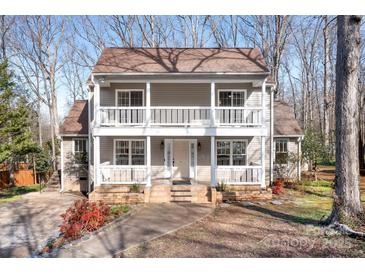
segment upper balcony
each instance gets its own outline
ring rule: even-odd
[[[174,127],[215,127],[224,126],[261,127],[262,123],[262,107],[202,107],[190,106],[182,107],[174,106],[170,107],[160,106],[158,107],[100,107],[97,111],[99,126],[104,127],[127,127],[131,126],[154,127],[163,127],[167,126]],[[150,116],[150,120],[146,118]]]
[[[269,107],[269,96],[264,95],[265,86],[261,81],[261,86],[254,82],[218,83],[213,82],[207,83],[154,83],[146,82],[144,83],[111,83],[107,86],[95,86],[92,102],[95,119],[91,118],[93,127],[102,130],[107,127],[109,132],[113,128],[145,128],[149,129],[164,128],[168,130],[187,128],[193,130],[199,128],[211,128],[239,128],[262,129],[265,125],[265,112]]]

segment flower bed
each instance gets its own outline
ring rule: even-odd
[[[53,249],[62,247],[63,245],[80,238],[89,233],[98,230],[106,224],[109,223],[120,216],[126,214],[130,209],[130,207],[126,205],[119,205],[111,206],[107,205],[101,201],[95,202],[91,202],[85,198],[77,201],[61,215],[63,221],[60,227],[60,236],[59,236],[48,241],[46,245],[40,253],[50,253]]]

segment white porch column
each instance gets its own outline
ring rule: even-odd
[[[264,80],[262,86],[262,93],[261,100],[262,112],[261,119],[262,117],[261,121],[262,127],[264,127],[266,126],[265,122],[266,118],[266,80]]]
[[[64,190],[64,145],[63,138],[62,136],[61,141],[60,157],[61,159],[61,187],[60,192],[63,192]]]
[[[298,160],[297,173],[297,177],[300,182],[301,178],[301,149],[302,137],[299,137],[298,140],[298,153],[297,151],[299,159]]]
[[[100,115],[99,111],[100,105],[100,85],[98,81],[96,80],[94,80],[94,117],[96,126],[100,126]]]
[[[148,187],[151,186],[151,138],[152,137],[148,136],[146,138],[146,156],[147,174],[147,185]]]
[[[263,136],[261,136],[261,188],[266,188],[265,177],[265,137]]]
[[[266,188],[265,177],[265,136],[261,136],[261,188]],[[262,111],[261,122],[262,128],[266,129],[266,79],[265,79],[262,84],[262,92],[261,101]]]
[[[213,126],[213,128],[216,124],[215,106],[215,83],[213,80],[211,83],[210,102],[211,100],[211,126]]]
[[[100,170],[99,168],[100,164],[100,138],[101,137],[98,136],[94,137],[94,169],[95,167],[94,176],[94,184],[95,186],[100,185],[101,181]]]
[[[210,137],[211,141],[211,184],[212,186],[216,186],[217,185],[216,176],[216,156],[215,141],[215,137],[213,136]]]
[[[146,125],[149,126],[150,126],[151,120],[151,112],[150,105],[151,107],[150,100],[151,96],[150,95],[150,82],[146,82]]]

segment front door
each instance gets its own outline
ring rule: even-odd
[[[174,140],[173,145],[173,179],[187,179],[190,177],[189,174],[189,140]]]

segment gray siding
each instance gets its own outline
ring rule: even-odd
[[[161,84],[157,83],[155,84],[151,84],[151,106],[210,106],[210,84],[204,84],[198,83],[194,84],[188,83],[177,84],[165,83]]]
[[[87,191],[88,188],[88,184],[87,180],[79,180],[79,167],[75,166],[73,162],[73,139],[75,138],[69,137],[62,137],[63,155],[63,166],[62,175],[63,181],[64,191]]]

